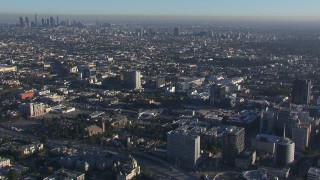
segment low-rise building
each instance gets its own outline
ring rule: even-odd
[[[242,178],[246,180],[268,180],[267,174],[264,172],[260,170],[252,170],[250,171],[246,171],[242,173]]]
[[[275,143],[279,138],[279,137],[272,135],[262,134],[260,134],[251,140],[251,147],[256,150],[258,151],[265,152],[272,154],[276,153],[275,152]]]
[[[30,117],[35,117],[40,116],[45,114],[45,107],[43,103],[28,103],[26,104],[21,104],[20,107],[20,111],[21,113]]]
[[[73,171],[66,169],[62,168],[62,169],[57,170],[54,174],[48,177],[44,178],[44,180],[58,180],[62,179],[67,180],[85,180],[85,174],[80,172],[74,171]]]
[[[253,166],[256,160],[256,151],[252,150],[245,150],[243,151],[237,156],[236,155],[235,162],[235,166],[239,168],[246,169],[248,169],[252,164]]]
[[[16,66],[12,66],[4,64],[0,64],[0,73],[11,72],[16,72],[17,71],[17,67]]]
[[[10,159],[4,158],[0,158],[0,168],[6,167],[12,165],[10,163]]]
[[[310,169],[308,171],[308,180],[319,180],[320,178],[320,169],[315,167],[310,167]]]
[[[90,138],[92,136],[95,135],[102,134],[103,133],[103,129],[99,127],[96,125],[92,125],[86,128],[85,129],[85,130]]]
[[[140,167],[137,162],[134,158],[130,157],[130,161],[126,164],[122,165],[118,174],[117,175],[117,180],[129,180],[140,174]]]

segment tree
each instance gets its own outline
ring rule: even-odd
[[[8,179],[11,180],[18,180],[19,179],[19,175],[17,171],[14,169],[10,169],[8,173]]]
[[[200,180],[205,180],[205,175],[203,173],[200,177]]]

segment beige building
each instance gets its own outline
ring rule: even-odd
[[[44,180],[58,180],[62,179],[67,180],[85,180],[85,174],[81,172],[73,171],[66,169],[62,168],[62,169],[57,170],[54,174],[48,177],[44,178]]]
[[[276,153],[275,152],[275,143],[279,138],[277,136],[264,134],[260,134],[255,137],[256,138],[251,139],[251,147],[256,150],[262,152],[266,152],[272,154]]]
[[[90,126],[86,128],[85,127],[85,131],[86,131],[88,136],[90,137],[94,135],[103,134],[103,129],[99,127],[96,125],[92,125]]]
[[[17,71],[17,67],[15,66],[6,65],[4,64],[0,64],[0,73],[9,72],[16,72]]]
[[[130,180],[134,178],[136,176],[140,174],[140,167],[135,159],[131,157],[131,158],[130,162],[121,167],[121,169],[117,175],[117,180]]]
[[[21,113],[26,115],[30,117],[35,117],[40,116],[44,114],[45,114],[45,107],[43,103],[26,103],[28,104],[24,104],[20,105],[20,111]]]

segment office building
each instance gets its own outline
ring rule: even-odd
[[[19,17],[19,23],[20,27],[24,27],[24,18],[23,17]]]
[[[200,156],[200,137],[199,135],[195,135],[186,131],[182,130],[174,130],[176,131],[171,131],[167,133],[167,160],[172,163],[184,169],[189,170],[194,170],[196,167],[198,159]]]
[[[297,125],[299,122],[298,116],[298,112],[291,112],[289,116],[289,118],[285,123],[285,128],[287,135],[286,137],[288,137],[292,138],[292,128],[296,126],[297,126]]]
[[[56,20],[56,25],[59,26],[60,24],[59,17],[57,15]]]
[[[231,126],[229,126],[223,134],[222,147],[222,157],[223,163],[231,165],[234,165],[235,163],[235,158],[239,153],[243,151],[244,147],[245,139],[245,131],[243,127]]]
[[[27,17],[25,17],[25,26],[29,27],[30,23],[29,25],[29,18]]]
[[[275,144],[275,157],[274,155],[275,164],[279,166],[286,166],[291,164],[294,160],[295,147],[295,143],[288,138],[280,138]]]
[[[298,116],[299,113],[295,111],[283,110],[282,110],[277,113],[276,123],[275,121],[274,125],[275,123],[275,131],[276,135],[281,136],[284,130],[284,126],[286,130],[286,137],[291,137],[292,133],[292,128],[296,126],[299,123]]]
[[[251,139],[251,147],[259,152],[264,152],[272,154],[276,153],[275,152],[275,146],[276,140],[277,142],[279,138],[278,136],[263,134],[258,134],[256,137]]]
[[[28,116],[29,117],[35,117],[40,116],[44,114],[45,114],[45,108],[43,104],[41,103],[29,103],[25,104],[21,104],[20,107],[20,112],[23,114]]]
[[[36,27],[37,25],[38,27],[38,23],[37,14],[35,14],[35,23],[34,21]]]
[[[293,82],[292,91],[292,103],[297,104],[310,104],[311,90],[311,80],[306,80],[298,79],[300,80],[296,80]]]
[[[41,19],[41,26],[44,27],[46,26],[45,21],[45,19]]]
[[[141,72],[139,71],[127,71],[129,72],[125,72],[124,77],[125,83],[128,88],[134,90],[138,90],[142,89],[141,80]]]
[[[309,143],[311,125],[298,125],[297,127],[293,127],[292,130],[292,140],[295,144],[295,147],[296,151],[301,151],[305,150],[306,147],[308,147]]]
[[[51,27],[54,27],[55,25],[55,21],[53,17],[50,17],[50,18],[49,22]]]
[[[260,122],[260,133],[272,134],[271,133],[273,132],[273,128],[274,120],[276,117],[276,112],[272,110],[271,110],[268,108],[267,107],[265,111],[264,109],[261,113]]]
[[[209,102],[210,100],[210,105],[215,107],[226,108],[234,107],[235,105],[235,97],[232,96],[231,90],[232,89],[228,86],[217,84],[215,84],[211,86],[210,93]]]

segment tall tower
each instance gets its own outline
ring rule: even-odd
[[[194,170],[197,164],[197,161],[200,156],[200,137],[199,135],[195,135],[186,131],[182,130],[175,130],[167,133],[167,157],[168,161],[184,169],[189,170]]]
[[[297,104],[308,104],[310,103],[311,91],[311,80],[306,80],[298,79],[293,82],[292,91],[292,103]]]
[[[56,20],[56,25],[59,26],[60,25],[59,18],[57,15]]]
[[[25,17],[25,26],[27,26],[28,28],[29,24],[29,18],[27,17]]]
[[[35,26],[38,26],[37,14],[35,14]]]
[[[53,17],[50,17],[50,22],[49,22],[51,27],[54,27],[55,25],[55,21]]]
[[[229,126],[231,127],[226,128],[225,132],[223,133],[222,156],[223,161],[225,164],[234,165],[235,161],[235,157],[241,152],[244,150],[245,136],[245,131],[243,127]]]
[[[20,27],[23,27],[24,25],[24,18],[23,17],[19,17],[19,23]]]

